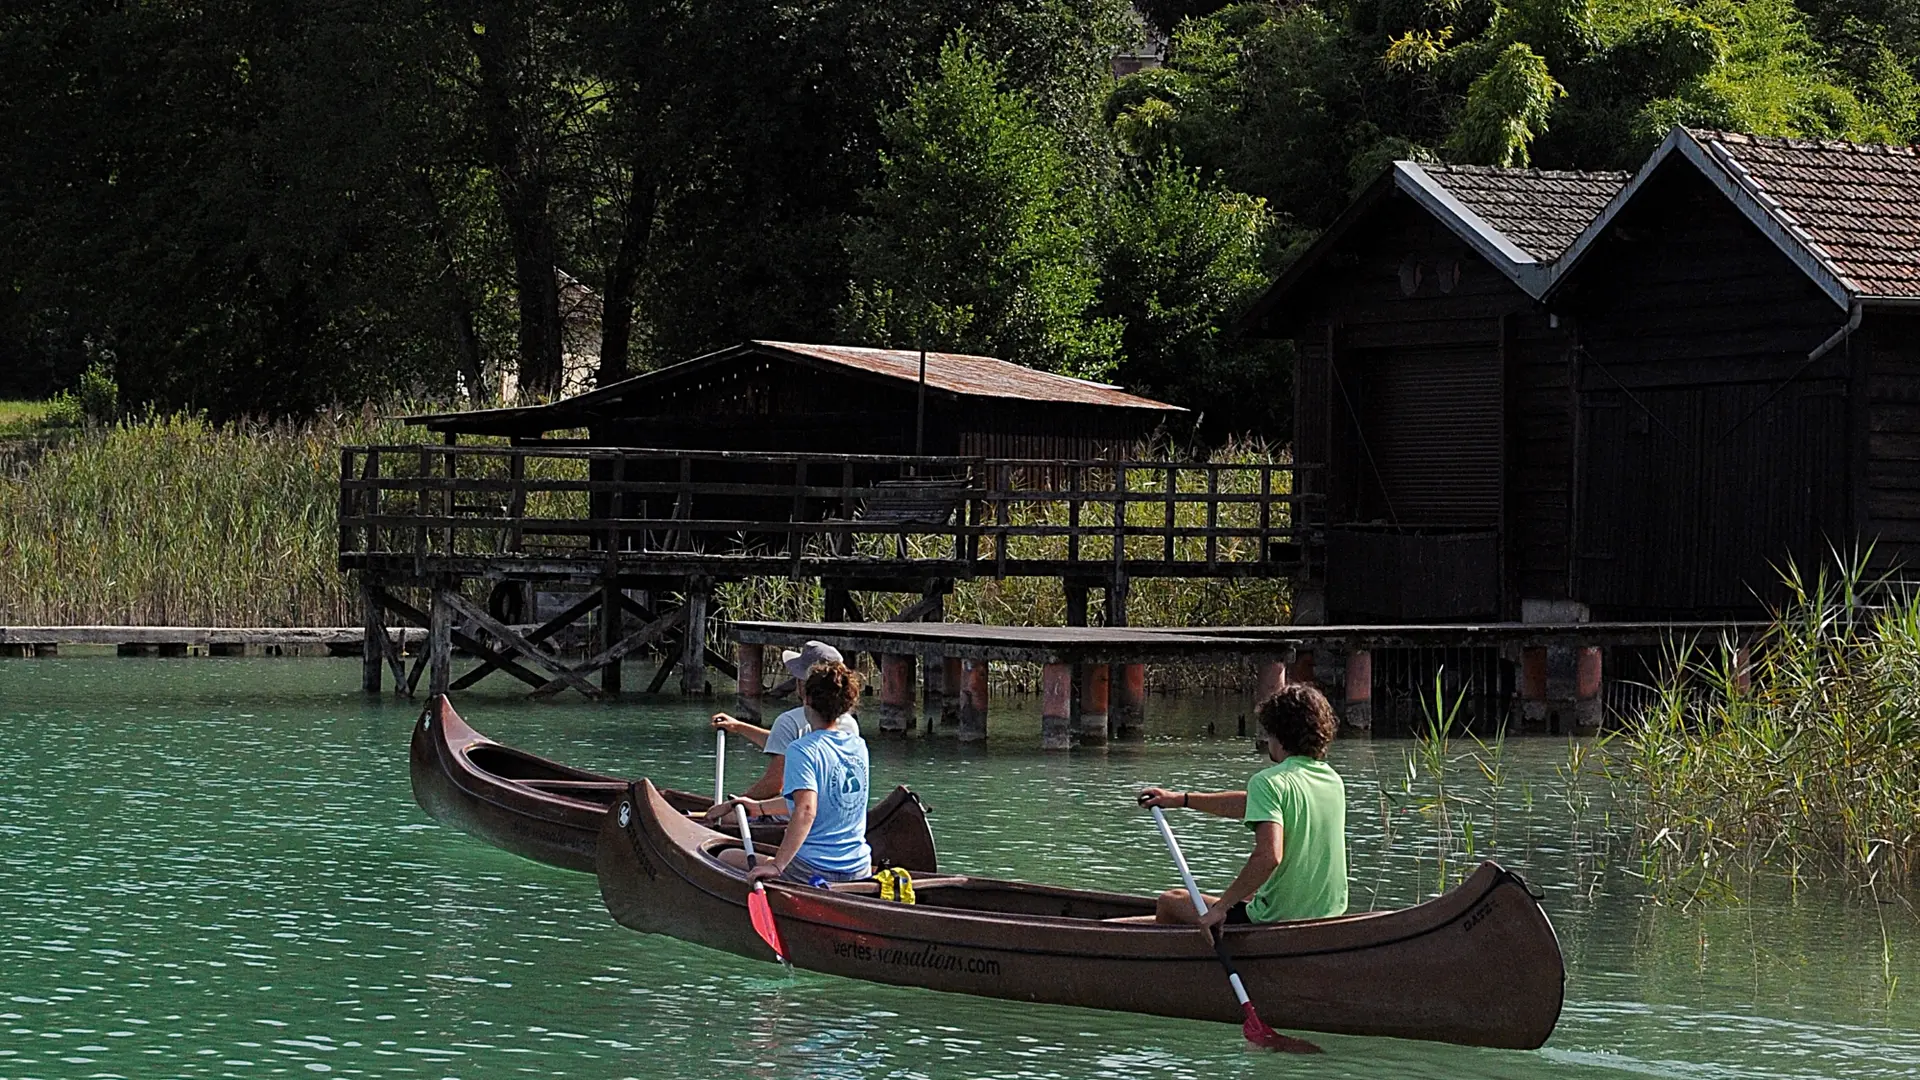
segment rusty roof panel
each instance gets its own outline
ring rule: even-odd
[[[1144,409],[1168,412],[1187,411],[1179,407],[1130,394],[1113,386],[1036,370],[995,358],[975,355],[927,352],[927,385],[931,388],[962,395]],[[916,350],[892,350],[757,340],[751,343],[759,348],[806,357],[886,377],[918,383],[920,353]]]

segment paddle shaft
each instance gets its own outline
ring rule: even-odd
[[[744,807],[737,803],[735,805],[736,823],[741,839],[749,870],[753,869],[755,864],[755,849],[747,813]],[[758,882],[754,888],[759,889]]]
[[[714,790],[713,799],[716,804],[725,800],[724,785],[726,734],[724,730],[716,730],[716,747],[714,771]]]
[[[1187,889],[1197,915],[1205,916],[1207,905],[1180,847],[1161,808],[1155,806],[1150,808],[1156,824]],[[1222,935],[1211,932],[1207,933],[1217,957],[1225,969],[1238,1002],[1245,1008],[1251,1000],[1240,976],[1226,952]]]

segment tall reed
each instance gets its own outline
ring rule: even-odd
[[[0,478],[0,622],[12,624],[350,625],[358,622],[357,604],[337,566],[338,447],[344,442],[413,441],[418,432],[369,412],[302,423],[213,425],[191,416],[154,416],[89,429],[44,453],[31,467]]]
[[[1731,650],[1675,649],[1655,701],[1623,730],[1624,767],[1639,791],[1645,870],[1667,894],[1685,898],[1724,892],[1740,877],[1770,867],[1796,876],[1820,870],[1841,872],[1873,888],[1908,886],[1920,857],[1920,600],[1912,591],[1869,578],[1864,554],[1809,578],[1794,566],[1783,572],[1791,600],[1776,613],[1753,653],[1750,673],[1738,670]]]

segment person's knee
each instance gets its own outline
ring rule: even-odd
[[[1155,916],[1158,921],[1177,923],[1192,921],[1191,914],[1191,901],[1184,889],[1174,888],[1165,891],[1156,898]]]
[[[724,863],[735,868],[745,869],[747,865],[747,859],[744,850],[739,848],[728,848],[721,851],[717,857]]]

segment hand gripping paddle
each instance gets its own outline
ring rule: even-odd
[[[763,884],[756,880],[747,899],[747,904],[752,925],[759,937],[772,949],[783,965],[791,966],[777,930]],[[735,807],[737,824],[745,851],[749,871],[755,865],[755,849],[745,808],[736,803]]]
[[[1232,988],[1244,1014],[1243,1035],[1250,1043],[1278,1051],[1296,1053],[1321,1053],[1321,1048],[1308,1041],[1278,1033],[1260,1018],[1225,948],[1224,934],[1210,930],[1209,937],[1217,957],[1228,975]],[[1155,806],[1150,808],[1156,824],[1185,884],[1197,914],[1204,916],[1207,906],[1161,808]]]

